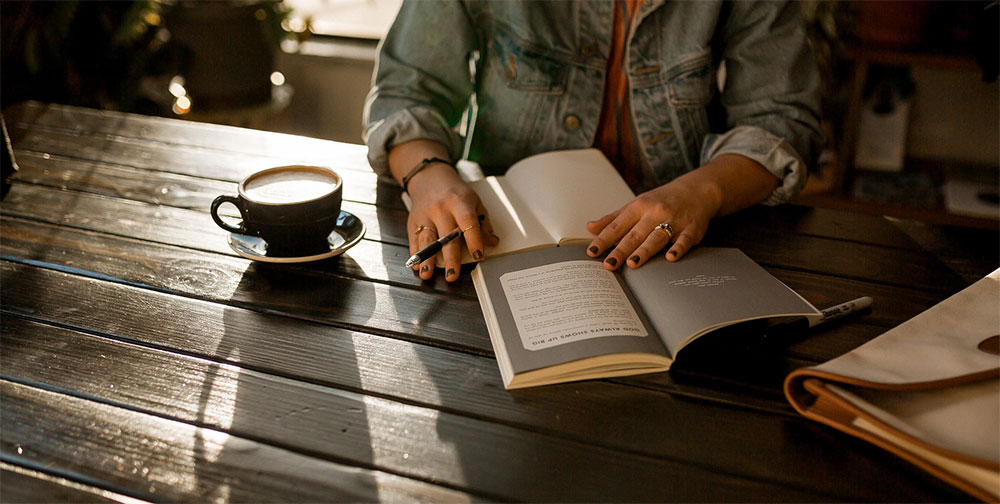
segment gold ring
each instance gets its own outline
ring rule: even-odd
[[[670,223],[666,222],[658,224],[653,229],[658,229],[663,231],[667,234],[668,238],[668,243],[672,239],[673,235],[673,229]]]
[[[472,224],[461,230],[462,233],[464,233],[476,226],[476,224]]]
[[[434,227],[422,225],[418,225],[414,232],[413,231],[414,236],[416,236],[420,233],[425,230],[430,230],[434,232],[436,235],[436,231]]]

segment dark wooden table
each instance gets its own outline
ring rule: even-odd
[[[668,373],[560,385],[510,392],[503,389],[471,281],[423,283],[402,266],[408,251],[398,187],[376,181],[359,146],[243,129],[27,102],[4,111],[20,168],[19,179],[0,206],[0,283],[2,290],[0,500],[117,500],[122,496],[154,501],[466,501],[954,501],[968,498],[887,453],[795,415],[779,391],[786,372],[835,357],[915,315],[997,266],[997,232],[932,228],[867,216],[801,207],[757,208],[714,222],[707,243],[738,247],[819,307],[869,295],[876,299],[872,312],[803,336],[780,348],[741,356],[707,355]],[[324,164],[340,172],[346,182],[344,207],[367,223],[366,239],[341,257],[312,263],[274,266],[237,257],[208,214],[210,200],[256,169],[291,163]]]

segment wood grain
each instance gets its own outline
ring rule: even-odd
[[[900,226],[881,218],[793,206],[753,208],[713,222],[705,244],[738,247],[806,298],[821,307],[868,295],[876,299],[872,311],[766,348],[721,338],[668,373],[575,383],[510,392],[503,390],[471,282],[421,281],[401,266],[409,251],[398,185],[380,182],[367,166],[364,147],[215,125],[28,102],[4,110],[22,171],[9,196],[0,205],[0,379],[0,471],[24,487],[0,494],[0,500],[31,500],[54,494],[65,500],[123,496],[148,500],[561,501],[958,501],[965,497],[888,453],[795,415],[780,392],[781,379],[792,369],[830,359],[903,322],[964,286],[989,256],[968,250],[978,237],[956,242],[946,235]],[[296,163],[331,166],[345,177],[345,207],[368,225],[367,239],[337,259],[294,265],[265,265],[236,256],[208,214],[208,203],[257,168]]]
[[[8,381],[0,381],[0,390],[4,406],[0,413],[0,451],[11,461],[27,460],[67,479],[79,475],[129,494],[139,494],[144,500],[205,502],[212,500],[267,502],[311,501],[467,501],[470,497],[460,492],[397,476],[310,457],[215,430]]]
[[[69,331],[16,320],[4,322],[4,345],[14,350],[17,362],[24,362],[15,369],[22,378],[41,382],[113,403],[127,402],[131,407],[212,427],[290,449],[323,454],[382,470],[418,477],[453,475],[449,485],[492,488],[489,482],[474,479],[481,470],[486,479],[492,467],[523,466],[518,470],[531,473],[553,463],[567,464],[559,458],[566,452],[574,453],[576,444],[545,436],[529,435],[530,446],[542,448],[550,455],[525,458],[517,445],[484,451],[480,444],[525,437],[496,424],[360,396],[341,391],[311,386],[224,364],[209,363],[161,351],[147,350],[99,338],[76,335]],[[640,410],[628,407],[628,395],[613,394],[618,409],[605,404],[603,409],[614,409],[618,425],[611,437],[656,438],[674,431],[672,437],[690,439],[691,445],[681,453],[667,451],[660,456],[675,460],[692,452],[695,443],[703,448],[717,444],[742,453],[740,440],[753,436],[725,434],[729,431],[753,429],[755,415],[715,415],[703,408],[698,426],[682,424],[683,414],[661,419],[670,426],[637,434],[628,424],[637,419],[644,425],[673,407],[687,409],[682,401],[659,405],[655,397],[647,395]],[[800,465],[813,458],[807,450],[769,450],[780,461],[774,466],[754,470],[754,465],[738,458],[715,470],[783,480],[783,485],[806,487],[819,475],[876,481],[868,470],[846,475],[841,468],[809,466],[807,471]],[[592,464],[619,465],[620,453],[591,448]],[[564,491],[563,498],[573,500],[590,492],[609,495],[603,483],[590,483],[578,491]],[[792,416],[773,439],[813,425]],[[586,438],[595,440],[608,419],[576,418],[579,423],[593,422],[594,430]],[[838,446],[855,469],[871,463]],[[798,471],[781,471],[781,460],[790,455],[801,459],[787,468],[801,467]],[[501,497],[534,500],[539,497],[511,489]],[[122,363],[143,362],[141,367],[122,369]],[[812,489],[839,492],[839,484]],[[587,393],[592,407],[603,397]],[[659,464],[649,460],[645,465],[654,470]],[[633,477],[645,479],[648,473],[639,471]],[[281,398],[268,391],[282,389]],[[99,378],[81,381],[82,374]],[[572,409],[562,409],[564,415],[573,416]],[[699,467],[697,458],[686,466]],[[31,365],[36,362],[48,362],[47,366]],[[462,463],[455,467],[456,454]],[[655,492],[639,497],[651,498]]]
[[[37,470],[0,462],[0,501],[8,503],[47,503],[60,502],[99,503],[144,502],[145,500],[65,478],[53,475]],[[149,497],[144,492],[141,497]],[[72,475],[79,478],[79,475]]]
[[[425,287],[408,272],[386,267],[381,258],[373,254],[357,254],[358,262],[350,255],[335,260],[300,266],[263,267],[239,258],[177,248],[113,236],[2,217],[0,221],[0,232],[4,237],[0,249],[5,256],[20,257],[117,279],[123,282],[149,286],[199,298],[239,303],[277,311],[303,297],[298,291],[307,290],[321,278],[331,278],[326,282],[339,283],[339,274],[351,277],[381,279],[393,285],[404,283],[418,288]],[[827,277],[809,273],[772,269],[777,276],[818,306],[829,306],[864,294],[875,297],[875,308],[871,314],[860,314],[846,323],[833,324],[792,341],[795,356],[816,362],[827,360],[852,348],[919,313],[938,300],[926,292],[857,281],[830,282]],[[406,292],[399,292],[393,295],[409,300],[408,309],[430,313],[439,310],[435,297]],[[442,293],[472,301],[474,294],[470,282],[465,278],[460,282],[440,287]],[[311,277],[300,286],[293,281],[287,290],[275,289],[269,280],[280,273],[290,278]],[[467,332],[479,325],[466,313],[452,319],[452,332]],[[382,322],[366,321],[367,326],[389,329],[398,324],[397,319]],[[488,343],[482,340],[473,347],[489,353]],[[435,332],[430,328],[422,333],[434,338]],[[316,301],[309,301],[304,306],[316,305]],[[296,311],[284,311],[296,317]],[[481,317],[474,306],[475,317]]]
[[[188,121],[33,102],[24,102],[4,110],[5,116],[11,136],[20,147],[22,142],[30,142],[31,131],[39,131],[36,140],[69,136],[79,137],[82,150],[79,157],[86,159],[97,159],[102,156],[89,156],[87,147],[96,139],[104,143],[141,146],[143,154],[138,159],[150,158],[158,145],[165,149],[176,148],[204,151],[203,157],[232,154],[252,158],[269,158],[273,161],[319,164],[336,169],[349,169],[370,172],[366,159],[367,148],[363,146],[264,131]],[[45,152],[49,149],[30,149]],[[64,152],[71,154],[71,149]]]

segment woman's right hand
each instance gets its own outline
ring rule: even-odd
[[[475,192],[463,181],[452,167],[444,163],[437,162],[428,165],[410,179],[407,189],[411,202],[407,225],[410,254],[414,254],[434,241],[457,228],[463,230],[463,239],[456,239],[444,246],[441,252],[445,273],[445,279],[450,282],[457,280],[461,269],[462,245],[466,246],[475,260],[481,259],[485,253],[485,246],[496,246],[500,241],[494,234],[486,212]],[[398,179],[424,159],[435,157],[447,159],[447,153],[443,146],[429,141],[420,140],[399,145],[390,152],[390,166]],[[435,274],[435,256],[415,266],[421,279],[428,280]]]

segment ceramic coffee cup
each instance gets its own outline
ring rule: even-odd
[[[234,233],[258,236],[267,242],[267,253],[306,254],[324,250],[327,246],[327,238],[335,228],[342,204],[342,178],[330,169],[314,166],[292,165],[266,169],[250,175],[238,185],[238,196],[220,195],[212,202],[211,213],[216,224],[226,230]],[[237,225],[233,225],[220,218],[218,211],[222,203],[232,203],[239,211],[243,221]]]

